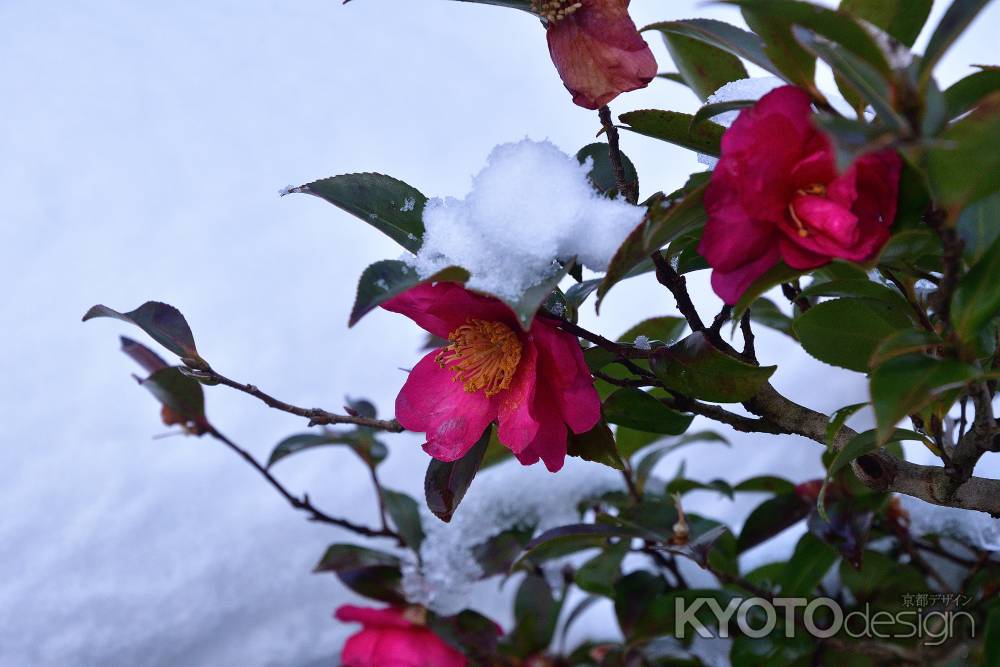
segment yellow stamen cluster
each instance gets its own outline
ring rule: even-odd
[[[554,24],[582,8],[583,2],[576,0],[532,0],[532,10],[550,24]]]
[[[796,191],[796,195],[802,196],[807,195],[814,195],[822,197],[826,196],[827,190],[825,185],[821,183],[813,183]],[[788,208],[789,213],[798,230],[798,235],[804,238],[810,235],[804,224],[794,211],[794,203],[789,203]]]
[[[484,389],[486,396],[492,396],[509,387],[520,361],[522,350],[521,342],[512,330],[500,322],[469,319],[466,324],[460,326],[450,333],[448,337],[450,344],[441,350],[435,359],[441,367],[453,371],[455,381],[461,381],[466,391],[472,393]]]

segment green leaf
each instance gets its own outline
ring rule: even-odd
[[[986,147],[1000,145],[1000,92],[990,95],[973,111],[948,127],[925,153],[925,166],[931,187],[938,201],[947,208],[954,210],[983,198],[1000,190],[1000,152],[982,149]]]
[[[156,371],[147,378],[139,380],[140,384],[151,392],[170,412],[170,419],[180,419],[183,423],[193,425],[195,432],[200,434],[208,425],[204,410],[204,394],[200,382],[187,376],[177,367],[167,367]],[[168,416],[165,412],[163,420],[167,421]]]
[[[608,292],[615,284],[648,268],[652,269],[650,255],[668,243],[687,233],[697,230],[703,225],[707,217],[702,203],[707,177],[692,177],[686,186],[669,197],[655,196],[649,199],[647,216],[629,235],[613,256],[605,276],[597,290],[597,311]]]
[[[727,83],[749,77],[745,68],[738,58],[723,50],[699,40],[676,33],[663,32],[664,42],[684,81],[699,98],[703,101]]]
[[[870,33],[850,15],[813,4],[796,0],[723,0],[728,4],[738,5],[743,9],[745,17],[749,12],[752,16],[775,20],[797,25],[812,31],[839,45],[878,71],[886,75],[891,74],[891,68],[884,53]],[[773,53],[768,51],[769,55],[774,59]]]
[[[842,448],[836,454],[831,462],[827,472],[827,479],[831,480],[852,461],[866,454],[870,453],[891,442],[911,441],[924,442],[926,438],[914,431],[896,428],[885,439],[880,442],[877,429],[873,429],[857,434]]]
[[[661,341],[665,343],[670,343],[677,340],[686,328],[687,324],[685,318],[674,316],[660,316],[646,319],[635,325],[618,337],[618,342],[632,344],[638,336],[644,336],[651,341]]]
[[[1000,89],[1000,70],[988,69],[976,72],[961,79],[945,90],[943,94],[946,106],[946,118],[952,119],[974,108],[984,98]]]
[[[803,271],[792,269],[783,262],[779,262],[753,282],[743,293],[733,308],[732,321],[738,322],[756,299],[771,289],[783,283],[789,282],[803,275]]]
[[[381,491],[386,510],[397,531],[412,550],[418,552],[425,536],[422,526],[418,504],[413,498],[404,493],[391,490],[383,487]]]
[[[720,144],[725,128],[708,120],[692,128],[693,115],[672,111],[647,109],[627,112],[619,116],[619,120],[626,125],[625,129],[702,153],[718,157],[721,151]]]
[[[611,598],[614,598],[614,585],[621,576],[621,565],[624,558],[628,553],[630,544],[628,539],[623,539],[583,564],[576,572],[574,576],[574,582],[582,591]]]
[[[694,415],[682,413],[669,408],[648,393],[634,388],[621,388],[614,392],[604,403],[603,410],[605,418],[608,422],[643,431],[672,435],[678,435],[685,432]]]
[[[514,654],[519,657],[526,657],[547,649],[555,633],[562,604],[561,600],[556,600],[544,576],[529,572],[521,583],[515,596],[514,605],[514,614],[516,624],[510,635],[503,639],[504,643],[511,648]]]
[[[1000,607],[994,607],[987,615],[985,625],[983,645],[984,645],[984,664],[991,665],[1000,664]]]
[[[705,569],[710,555],[713,548],[724,536],[729,530],[727,526],[718,525],[702,533],[694,539],[682,545],[665,544],[661,548],[665,551],[686,557]]]
[[[686,36],[715,47],[751,62],[770,72],[780,75],[780,72],[765,53],[763,40],[757,35],[724,22],[711,19],[690,19],[678,21],[659,22],[645,26],[640,31],[656,30],[665,34]]]
[[[685,446],[699,442],[714,442],[731,447],[729,441],[719,434],[709,431],[703,431],[695,433],[689,433],[668,444],[654,448],[643,456],[638,462],[635,468],[635,475],[636,483],[639,488],[644,489],[647,481],[656,465],[667,455]]]
[[[770,539],[806,517],[810,510],[810,504],[797,495],[794,491],[777,495],[765,501],[756,507],[748,517],[744,524],[737,541],[737,550],[740,554]]]
[[[841,0],[839,8],[878,27],[906,46],[912,46],[928,17],[934,0]]]
[[[897,422],[909,415],[916,413],[934,401],[941,392],[961,386],[977,376],[977,369],[958,361],[947,359],[937,359],[917,354],[894,357],[872,370],[870,381],[870,391],[878,428],[879,440],[883,442],[889,438]]]
[[[463,283],[469,279],[468,272],[458,267],[449,267],[429,278],[421,278],[413,267],[401,260],[381,260],[367,267],[359,280],[355,302],[348,323],[349,327],[357,323],[361,318],[381,304],[423,282],[449,281]]]
[[[894,357],[917,352],[924,353],[929,353],[935,350],[950,347],[937,334],[921,329],[906,329],[898,332],[883,340],[874,351],[868,365],[873,368]]]
[[[314,569],[315,573],[334,572],[343,584],[362,596],[395,604],[405,604],[405,599],[402,589],[402,578],[399,559],[390,554],[360,546],[349,544],[332,544],[326,551]]]
[[[665,387],[691,397],[708,401],[736,403],[749,399],[758,392],[776,370],[776,366],[763,367],[741,361],[716,349],[703,333],[697,331],[668,348],[660,348],[655,351],[650,361],[652,370]]]
[[[795,485],[788,480],[778,477],[766,475],[751,478],[739,483],[732,488],[736,492],[762,492],[771,493],[777,495],[790,494],[794,492]]]
[[[492,5],[522,10],[530,13],[534,13],[532,6],[531,0],[457,0],[462,2],[466,2]]]
[[[432,459],[426,471],[424,486],[427,506],[432,513],[444,522],[449,522],[472,482],[479,469],[491,437],[492,427],[488,427],[473,447],[460,459],[450,462],[444,462]]]
[[[920,63],[922,78],[926,80],[931,74],[938,61],[974,19],[983,8],[988,4],[989,0],[954,0],[946,12],[932,34],[929,40]]]
[[[778,76],[808,91],[811,96],[818,97],[819,92],[814,82],[815,74],[815,57],[804,49],[792,36],[792,24],[782,16],[771,15],[744,7],[741,12],[749,28],[761,37],[764,43],[764,50],[777,69]]]
[[[984,198],[969,206],[965,207],[959,217],[956,230],[963,242],[963,253],[966,260],[970,265],[977,263],[994,244],[1000,236],[1000,193]]]
[[[533,539],[525,546],[525,550],[510,568],[514,571],[528,563],[536,565],[549,560],[588,549],[604,546],[610,538],[627,538],[643,535],[639,530],[619,525],[599,524],[586,524],[581,523],[563,526],[546,531]]]
[[[209,370],[209,365],[198,355],[191,330],[183,315],[174,307],[164,303],[149,301],[132,311],[122,313],[101,305],[92,306],[83,317],[83,321],[104,317],[117,319],[137,326],[170,351],[180,357],[183,362],[190,367],[202,370]]]
[[[775,303],[766,297],[759,297],[749,311],[751,321],[763,325],[781,332],[797,340],[796,336],[793,330],[793,319],[788,315],[781,311]]]
[[[593,167],[588,175],[588,179],[597,190],[606,196],[613,198],[618,196],[618,186],[611,163],[608,143],[591,143],[579,150],[576,156],[578,161],[583,165],[588,158],[592,160]],[[621,154],[624,173],[626,182],[633,186],[634,192],[638,192],[639,188],[638,176],[634,165],[626,155]]]
[[[951,306],[951,320],[956,331],[965,343],[971,343],[979,337],[981,330],[985,326],[1000,313],[1000,290],[997,285],[1000,280],[1000,239],[997,239],[983,255],[960,280],[953,296]],[[1000,218],[993,221],[994,227],[1000,227]]]
[[[892,85],[876,68],[841,46],[819,37],[807,30],[797,28],[793,31],[795,38],[806,50],[820,58],[828,64],[841,81],[845,82],[859,97],[876,111],[878,118],[891,128],[898,131],[904,131],[908,126],[906,119],[896,112],[892,102],[893,96]]]
[[[795,319],[793,327],[804,349],[812,356],[826,363],[860,372],[868,372],[870,358],[877,347],[884,339],[903,329],[912,328],[912,324],[902,307],[891,305],[883,301],[865,298],[840,298],[815,305]]]
[[[882,301],[892,306],[905,309],[909,307],[906,301],[898,291],[872,280],[856,278],[838,278],[830,280],[814,282],[802,290],[800,296],[808,298],[823,297],[860,297]]]
[[[342,175],[324,179],[294,188],[288,192],[314,195],[357,217],[385,234],[411,252],[416,253],[421,246],[424,230],[422,215],[427,199],[423,194],[408,184],[391,177],[374,173],[359,173]]]
[[[704,121],[729,111],[738,110],[755,105],[755,100],[732,100],[730,101],[718,102],[704,105],[696,112],[691,121],[692,129]]]
[[[624,465],[617,451],[614,436],[606,422],[602,420],[592,429],[586,433],[580,434],[569,432],[567,443],[567,454],[589,461],[600,463],[618,470],[624,470]]]
[[[837,559],[837,554],[832,548],[810,533],[806,533],[799,541],[791,558],[786,565],[780,584],[780,590],[783,597],[799,597],[810,596]]]
[[[460,651],[468,658],[471,664],[488,664],[497,654],[499,636],[496,623],[487,617],[468,608],[455,615],[443,618],[435,614],[427,614],[427,625],[432,632]]]
[[[504,302],[514,311],[523,329],[527,331],[530,327],[539,309],[559,283],[567,274],[571,263],[568,262],[565,266],[552,272],[550,276],[537,285],[530,287],[516,298],[511,298],[492,295]]]
[[[853,162],[863,155],[884,147],[892,138],[890,131],[880,123],[870,123],[860,120],[855,120],[838,115],[821,112],[813,115],[814,123],[827,134],[833,143],[837,169],[842,172],[848,169]]]
[[[288,456],[305,450],[323,446],[338,445],[345,445],[351,448],[365,463],[375,464],[383,460],[387,453],[385,446],[374,439],[370,433],[358,431],[339,433],[303,433],[290,436],[279,442],[272,451],[267,464],[268,468]]]
[[[474,546],[471,551],[482,572],[482,577],[486,578],[499,574],[508,574],[511,570],[512,565],[530,540],[535,530],[534,526],[525,526],[517,525],[512,528],[505,530]]]

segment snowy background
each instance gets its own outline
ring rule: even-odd
[[[227,449],[206,439],[161,438],[156,404],[128,375],[137,368],[117,350],[117,334],[142,335],[117,322],[78,323],[85,309],[98,301],[125,311],[153,297],[181,307],[194,329],[200,351],[222,372],[300,404],[339,408],[345,395],[371,397],[386,415],[423,338],[414,325],[389,313],[375,312],[350,331],[345,325],[358,275],[370,262],[399,255],[399,248],[374,230],[314,197],[277,197],[278,188],[344,172],[378,170],[408,181],[428,195],[464,195],[493,145],[522,138],[549,139],[570,154],[594,139],[597,115],[572,106],[549,61],[542,31],[528,15],[492,7],[428,0],[358,0],[346,6],[332,0],[142,3],[111,0],[43,3],[9,0],[0,3],[0,74],[3,114],[0,124],[0,263],[8,286],[2,312],[0,492],[0,562],[7,577],[0,591],[0,665],[330,665],[349,631],[329,619],[333,608],[354,598],[331,576],[309,574],[325,545],[349,536],[306,522]],[[735,449],[686,450],[689,477],[741,479],[766,470],[802,479],[816,475],[820,448],[792,438],[734,437]],[[299,455],[276,468],[282,479],[332,512],[372,522],[375,510],[365,473],[347,452],[332,450]],[[790,352],[780,335],[761,333],[761,360],[782,363],[774,383],[817,409],[832,410],[863,395],[862,379]],[[281,437],[304,429],[302,422],[219,387],[208,392],[209,417],[222,430],[262,458]],[[626,133],[623,147],[638,166],[643,194],[674,187],[699,166],[693,154]],[[616,336],[643,316],[672,312],[668,295],[643,277],[613,290],[599,330]],[[990,61],[1000,9],[994,4],[950,54],[941,71],[945,84],[967,73],[966,64]],[[388,486],[418,492],[426,460],[416,436],[396,436],[383,475]],[[615,112],[651,107],[693,110],[696,98],[674,84],[661,80],[612,104]],[[731,9],[635,0],[636,23],[698,15],[740,21]],[[706,509],[737,520],[750,508],[702,494]],[[487,586],[474,601],[506,624],[505,610]],[[540,476],[513,471],[509,483],[531,493]],[[587,631],[608,635],[614,628],[598,611]],[[663,70],[672,69],[661,43],[651,39]],[[695,287],[714,312],[703,281]]]

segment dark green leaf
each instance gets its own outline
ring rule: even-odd
[[[928,17],[934,0],[841,0],[839,8],[878,27],[906,46],[912,46]]]
[[[758,297],[750,311],[750,318],[752,322],[758,323],[781,332],[797,340],[796,334],[793,329],[793,319],[779,309],[777,305],[772,301],[765,297]]]
[[[958,220],[957,231],[963,242],[963,251],[965,259],[970,265],[978,262],[995,243],[1000,236],[1000,193],[982,199],[971,205],[964,208]]]
[[[512,565],[530,540],[534,532],[534,526],[516,526],[499,533],[471,549],[472,553],[480,567],[484,578],[500,574],[507,574],[511,569]]]
[[[697,331],[670,347],[657,349],[651,359],[651,368],[663,386],[694,398],[716,402],[739,402],[752,398],[766,382],[778,367],[774,366],[761,367],[741,361],[716,349],[703,333]]]
[[[634,537],[641,534],[638,530],[619,525],[599,524],[572,524],[548,530],[534,538],[525,546],[525,550],[513,565],[511,569],[517,569],[527,562],[536,565],[548,560],[584,550],[604,546],[610,538]]]
[[[682,413],[669,408],[647,393],[635,388],[621,388],[613,393],[604,403],[604,416],[608,422],[643,431],[673,435],[678,435],[685,432],[694,416]]]
[[[869,371],[869,360],[881,341],[901,330],[911,328],[912,324],[902,307],[869,298],[840,298],[815,305],[795,319],[793,327],[804,349],[812,356],[829,364],[861,372]]]
[[[799,541],[791,558],[785,568],[780,586],[781,594],[786,597],[801,597],[810,595],[833,565],[837,558],[837,554],[832,548],[810,533],[806,533]]]
[[[666,621],[673,615],[673,605],[668,610],[664,604],[659,605],[661,613],[654,613],[650,608],[658,598],[667,592],[667,585],[663,578],[644,570],[636,570],[620,578],[615,585],[615,611],[619,626],[624,636],[631,639],[637,634],[648,634],[650,626],[658,626],[659,632],[654,634],[661,634],[667,626]]]
[[[833,114],[823,112],[813,115],[814,122],[832,139],[838,171],[846,171],[854,161],[862,155],[882,148],[892,140],[892,135],[886,127],[877,122],[871,123],[860,120],[856,120]]]
[[[454,616],[442,617],[428,613],[427,625],[435,634],[460,651],[474,664],[487,664],[497,653],[497,646],[499,635],[496,623],[480,613],[467,609]]]
[[[958,81],[945,90],[943,94],[945,101],[947,118],[952,119],[974,108],[984,98],[1000,89],[1000,70],[992,69],[987,69],[969,75]]]
[[[607,597],[614,598],[614,585],[621,575],[621,563],[628,552],[630,544],[628,539],[623,539],[583,564],[576,572],[574,576],[574,583],[583,591]]]
[[[592,143],[580,149],[576,156],[578,161],[583,165],[588,158],[592,160],[593,167],[588,176],[589,180],[598,191],[605,195],[613,198],[619,195],[618,186],[611,163],[608,143]],[[622,154],[622,166],[624,171],[626,183],[630,184],[634,188],[634,192],[638,192],[639,187],[638,176],[634,165],[626,155]]]
[[[898,332],[883,340],[877,347],[870,360],[870,367],[875,367],[894,357],[917,352],[928,353],[948,346],[937,334],[920,329],[906,329]]]
[[[829,467],[827,474],[827,479],[831,479],[840,471],[853,461],[863,455],[873,452],[881,446],[890,442],[911,441],[923,442],[924,438],[918,433],[909,430],[896,428],[883,441],[879,442],[877,430],[873,429],[858,434],[837,452]]]
[[[131,312],[121,313],[102,305],[97,305],[89,309],[83,317],[83,321],[103,317],[114,318],[137,326],[170,351],[179,356],[186,365],[196,369],[209,370],[209,365],[198,355],[191,330],[182,314],[174,307],[164,303],[149,301]]]
[[[983,150],[983,147],[1000,145],[1000,91],[990,95],[973,111],[947,128],[926,152],[925,165],[931,187],[940,203],[947,208],[955,210],[992,194],[1000,190],[1000,151]]]
[[[951,310],[952,324],[961,338],[968,343],[975,341],[983,328],[1000,313],[1000,290],[997,285],[1000,281],[1000,239],[997,239],[970,270],[961,278],[952,299]],[[994,227],[1000,227],[1000,218],[993,221]]]
[[[783,283],[792,281],[802,275],[803,271],[793,269],[782,262],[779,262],[751,284],[743,293],[734,306],[732,317],[733,321],[738,321],[755,300],[769,290]]]
[[[465,282],[469,277],[468,272],[458,267],[449,267],[429,278],[421,278],[413,267],[400,260],[381,260],[367,267],[359,280],[355,302],[351,312],[348,325],[353,326],[365,315],[381,304],[423,282],[440,281]]]
[[[144,345],[122,335],[120,338],[122,352],[123,352],[143,367],[146,372],[151,374],[169,366],[160,356]]]
[[[954,0],[932,34],[925,49],[920,65],[923,78],[929,78],[933,69],[944,54],[983,8],[988,4],[989,0]]]
[[[324,179],[294,188],[288,192],[309,194],[319,197],[366,222],[385,234],[411,252],[417,253],[421,245],[424,232],[422,216],[427,199],[421,192],[401,181],[385,175],[373,173],[359,173],[342,175]]]
[[[889,287],[871,280],[846,278],[814,282],[801,291],[800,296],[807,298],[822,297],[861,297],[883,301],[895,307],[907,308],[908,304],[899,292]]]
[[[763,502],[752,511],[744,524],[737,541],[737,551],[741,553],[770,539],[793,525],[807,516],[811,508],[810,504],[797,495],[794,491],[780,494]]]
[[[676,316],[661,316],[646,319],[632,327],[618,338],[618,342],[632,344],[638,336],[644,336],[651,341],[661,341],[665,343],[671,343],[678,339],[686,327],[686,319]]]
[[[385,446],[378,442],[368,433],[355,432],[340,433],[303,433],[290,436],[279,442],[273,449],[267,464],[268,468],[286,457],[304,450],[322,446],[339,445],[347,445],[366,462],[377,463],[385,458]]]
[[[870,378],[870,390],[880,440],[884,442],[890,437],[896,423],[905,417],[915,413],[927,406],[944,390],[959,387],[977,376],[976,369],[959,361],[933,358],[917,354],[912,354],[892,358],[874,369]]]
[[[640,489],[644,489],[652,471],[663,457],[685,446],[699,442],[713,442],[730,446],[729,441],[716,433],[708,431],[689,433],[668,444],[654,448],[643,456],[635,467],[635,473],[636,483]]]
[[[795,488],[794,484],[788,480],[773,476],[758,476],[746,480],[737,484],[734,488],[734,492],[762,492],[771,493],[776,495],[789,494],[793,493]]]
[[[503,296],[492,295],[503,301],[515,312],[522,327],[526,332],[530,327],[532,322],[539,309],[559,283],[568,274],[570,263],[552,272],[548,277],[538,284],[529,288],[516,298],[510,298]]]
[[[619,470],[624,470],[624,465],[617,451],[614,436],[606,422],[602,420],[591,430],[582,434],[576,434],[570,431],[567,443],[567,454],[589,461],[600,463]]]
[[[1000,607],[995,607],[987,615],[984,633],[984,664],[991,665],[995,665],[1000,664]]]
[[[200,382],[183,374],[179,367],[166,367],[155,372],[145,379],[139,380],[140,384],[151,392],[165,406],[164,421],[170,424],[179,422],[190,425],[195,433],[200,434],[208,425],[204,410],[204,394]]]
[[[666,34],[686,36],[716,47],[753,63],[775,74],[781,73],[764,52],[764,43],[758,35],[721,21],[710,19],[690,19],[688,20],[661,22],[645,26],[641,31],[656,30]]]
[[[425,476],[425,493],[428,509],[444,522],[449,522],[464,496],[479,469],[491,437],[492,427],[488,427],[474,446],[460,459],[450,462],[442,462],[432,458]]]
[[[646,268],[652,269],[650,254],[686,233],[696,230],[702,226],[707,216],[703,204],[704,190],[707,184],[707,178],[693,176],[685,187],[667,197],[660,195],[651,197],[648,203],[648,213],[645,219],[632,231],[613,256],[606,274],[597,291],[598,296],[597,309],[611,287],[624,279],[635,275]]]
[[[746,70],[738,58],[723,50],[699,40],[676,33],[663,32],[665,44],[684,81],[699,98],[703,101],[727,83],[749,77]]]
[[[725,526],[719,525],[705,532],[700,534],[694,539],[683,545],[665,544],[661,548],[665,551],[688,558],[703,568],[706,566],[712,549],[723,537],[730,530]]]
[[[706,121],[692,128],[693,115],[672,111],[647,109],[628,112],[620,115],[619,120],[626,124],[625,128],[640,134],[672,143],[688,149],[717,157],[721,154],[720,143],[725,127],[712,122]]]
[[[729,111],[738,110],[755,105],[755,100],[732,100],[730,101],[718,102],[701,106],[692,118],[692,129],[704,121]]]
[[[411,549],[418,552],[425,537],[420,516],[418,504],[413,498],[404,493],[382,487],[382,497],[385,504],[385,508],[397,531]]]
[[[314,568],[314,572],[334,572],[344,585],[362,596],[395,604],[404,604],[405,600],[401,587],[400,561],[394,555],[351,544],[334,544],[328,548],[319,562]]]

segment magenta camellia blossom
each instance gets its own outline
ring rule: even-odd
[[[573,95],[574,103],[587,109],[597,109],[605,105],[621,93],[646,87],[657,74],[657,64],[651,51],[639,33],[628,12],[628,0],[533,0],[532,5],[536,12],[546,20],[548,45],[552,59],[564,84]]]
[[[426,433],[425,451],[440,461],[453,461],[461,457],[472,447],[492,421],[498,422],[498,440],[511,450],[522,464],[529,465],[541,460],[552,473],[561,468],[567,451],[567,427],[577,434],[593,429],[600,417],[600,401],[577,339],[538,318],[527,333],[522,330],[513,311],[499,300],[472,293],[456,282],[418,285],[383,304],[382,308],[405,315],[429,332],[450,342],[447,346],[426,355],[411,371],[396,401],[396,418],[406,429]]]
[[[860,157],[843,173],[838,175],[831,140],[811,124],[810,97],[798,87],[784,86],[771,91],[750,108],[744,110],[722,137],[721,155],[703,199],[708,216],[699,250],[713,269],[711,286],[726,303],[734,304],[750,284],[781,260],[797,270],[814,269],[836,258],[859,262],[871,259],[886,243],[895,216],[901,161],[896,153],[887,149]]]
[[[364,626],[360,631],[348,638],[342,650],[341,663],[344,667],[465,667],[468,663],[464,655],[446,643],[422,623],[425,614],[422,609],[393,607],[381,609],[344,605],[335,610],[335,618],[343,622],[358,622]]]

